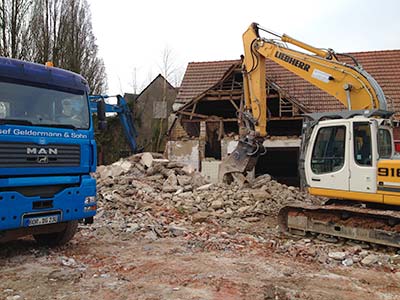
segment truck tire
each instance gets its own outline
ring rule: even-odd
[[[66,227],[63,231],[43,234],[39,234],[33,235],[33,236],[37,243],[42,244],[40,245],[50,246],[50,247],[63,245],[65,244],[72,239],[76,232],[78,227],[78,221],[76,220],[74,221],[70,221],[66,223]]]

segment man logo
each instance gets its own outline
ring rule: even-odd
[[[56,148],[47,148],[49,149],[43,148],[32,148],[28,147],[26,153],[29,155],[57,155],[58,153],[58,149]]]

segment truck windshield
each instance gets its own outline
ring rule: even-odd
[[[5,82],[0,82],[0,124],[15,124],[66,128],[89,129],[89,111],[87,97],[85,91],[67,92],[27,85]]]

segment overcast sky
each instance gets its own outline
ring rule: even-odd
[[[242,47],[241,35],[253,21],[278,33],[284,33],[317,47],[332,48],[338,52],[349,52],[392,49],[400,49],[400,0],[338,0],[332,1],[314,0],[241,0],[203,0],[199,1],[181,0],[149,0],[145,1],[119,0],[108,1],[88,0],[91,6],[93,27],[99,49],[99,54],[104,60],[108,77],[109,94],[132,92],[136,82],[138,92],[161,72],[162,57],[165,50],[169,49],[171,56],[170,60],[178,69],[176,77],[182,76],[186,68],[188,62],[238,59],[243,52]]]

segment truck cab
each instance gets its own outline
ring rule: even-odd
[[[75,232],[78,220],[92,221],[96,211],[96,183],[90,174],[96,167],[96,147],[93,124],[90,113],[89,90],[87,82],[82,76],[62,69],[11,59],[0,57],[0,240],[10,240],[22,235],[32,234],[38,242],[53,245],[62,244],[71,239]]]

